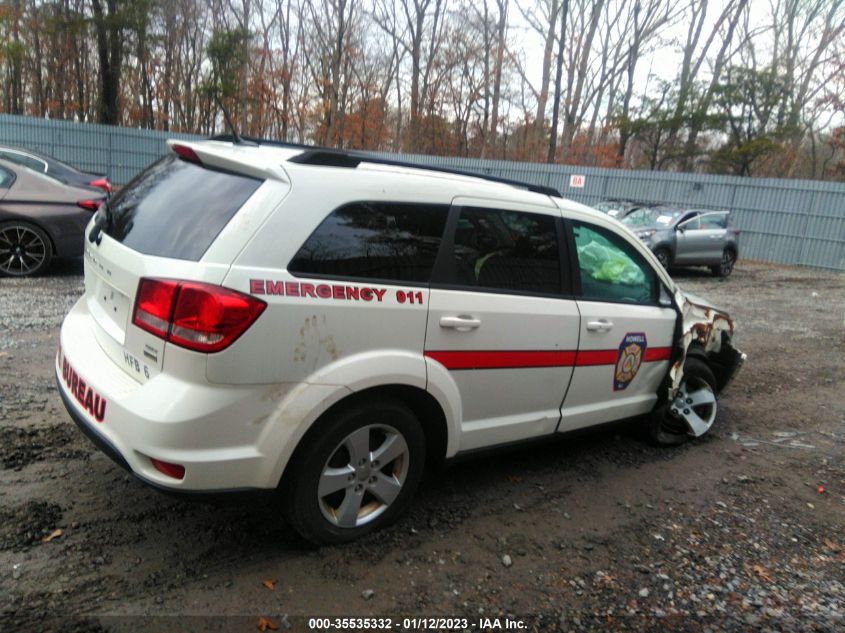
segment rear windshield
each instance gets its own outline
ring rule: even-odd
[[[126,246],[144,254],[195,261],[199,260],[223,228],[263,182],[259,179],[213,169],[186,162],[171,154],[147,168],[109,202],[110,221],[105,232]]]

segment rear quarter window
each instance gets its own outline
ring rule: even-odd
[[[441,241],[449,206],[390,202],[355,202],[336,209],[315,230],[288,265],[288,270],[297,275],[406,282],[423,284],[429,281]]]
[[[263,181],[249,176],[218,170],[184,161],[174,155],[168,155],[147,168],[109,202],[111,221],[104,232],[126,246],[144,254],[185,260],[198,261],[220,232],[255,191],[259,188]]]

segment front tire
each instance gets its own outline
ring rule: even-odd
[[[318,544],[333,544],[351,541],[389,524],[401,515],[408,506],[421,478],[425,461],[425,438],[417,417],[401,402],[393,399],[370,403],[360,402],[330,414],[308,433],[296,453],[284,482],[284,511],[289,524],[305,539]]]
[[[699,437],[709,432],[715,420],[718,408],[717,397],[717,383],[712,371],[706,362],[696,357],[688,357],[684,366],[684,374],[675,399],[661,406],[653,412],[647,421],[647,428],[651,440],[660,445],[669,446],[678,445],[694,437]]]
[[[0,223],[0,275],[20,277],[37,275],[45,270],[51,261],[53,253],[52,244],[48,236],[40,227],[24,222],[12,221]]]
[[[736,259],[736,255],[731,249],[725,249],[722,254],[722,258],[719,264],[711,267],[711,271],[714,277],[724,278],[728,277],[732,272]]]

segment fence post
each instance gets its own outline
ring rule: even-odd
[[[810,218],[813,214],[812,213],[815,204],[816,196],[816,190],[813,190],[810,198],[810,202],[805,212],[804,223],[799,250],[799,255],[796,262],[793,262],[804,266],[806,248],[809,228]]]

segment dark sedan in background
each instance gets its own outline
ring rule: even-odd
[[[634,233],[653,251],[660,262],[667,269],[673,266],[709,266],[714,276],[725,277],[730,275],[739,254],[738,238],[739,232],[729,224],[729,212],[703,209],[688,209],[666,206],[655,206],[636,209],[621,220]]]
[[[9,146],[0,145],[0,160],[5,160],[28,168],[36,172],[45,174],[70,186],[76,186],[95,187],[101,189],[107,193],[111,193],[112,188],[110,183],[104,174],[80,170],[53,157],[27,149]]]
[[[71,186],[57,179],[15,163],[0,159],[0,275],[13,276],[35,275],[45,270],[53,257],[74,257],[82,255],[86,225],[105,198],[105,190],[95,186]]]

